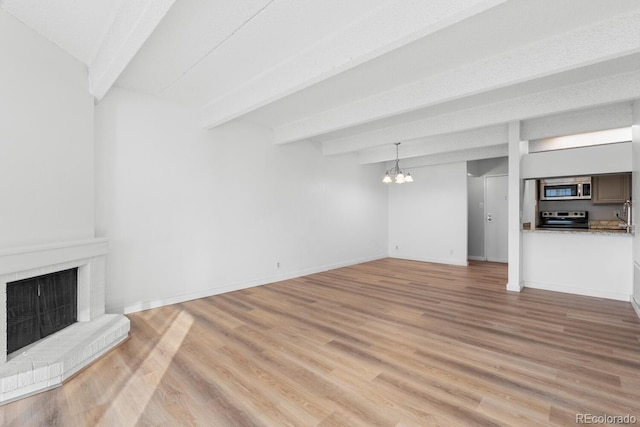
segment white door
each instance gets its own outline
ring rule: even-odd
[[[507,263],[508,257],[508,176],[493,176],[485,178],[485,253],[487,261],[500,262]]]

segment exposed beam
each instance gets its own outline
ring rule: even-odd
[[[308,138],[445,102],[587,66],[640,52],[640,12],[627,16],[619,16],[586,28],[575,30],[488,58],[378,94],[275,128],[275,143],[286,143]]]
[[[213,100],[201,110],[202,125],[206,128],[212,128],[324,80],[437,31],[505,2],[505,0],[438,0],[426,2],[408,2],[404,0],[391,1],[367,14],[363,19],[325,38],[318,43],[257,76],[253,80],[217,99]]]
[[[503,144],[508,142],[508,130],[506,125],[500,125],[461,133],[435,136],[415,140],[404,143],[400,146],[400,158],[405,159],[415,157],[440,154],[451,151],[465,150]],[[395,159],[396,151],[394,145],[388,145],[359,152],[358,156],[360,164],[376,163]]]
[[[358,151],[368,148],[391,143],[447,133],[460,132],[471,129],[495,125],[511,121],[544,116],[636,99],[640,97],[640,70],[605,77],[511,99],[500,102],[472,108],[392,126],[348,137],[323,142],[323,154],[327,155]]]
[[[530,119],[522,122],[522,138],[525,140],[530,140],[597,131],[607,129],[611,129],[631,126],[632,122],[632,113],[631,102],[626,102],[618,104],[609,105],[602,107],[579,111],[574,111],[566,113]]]
[[[124,1],[115,19],[104,38],[96,55],[89,65],[89,84],[91,93],[98,101],[105,95],[134,56],[172,6],[176,0],[141,0],[137,1]]]
[[[522,139],[529,140],[596,131],[600,130],[627,127],[631,125],[631,101],[618,104],[597,108],[536,118],[522,122]],[[476,148],[506,143],[508,139],[508,128],[507,124],[457,133],[431,136],[404,142],[400,149],[400,159],[435,154],[449,151]],[[395,147],[390,144],[363,150],[358,152],[360,164],[366,164],[392,160],[395,158]]]
[[[491,158],[506,157],[508,154],[508,144],[502,144],[465,150],[451,151],[432,155],[416,157],[408,159],[402,161],[401,165],[403,170],[411,170],[419,167],[426,166],[467,161],[479,160]],[[390,163],[387,165],[390,167]]]

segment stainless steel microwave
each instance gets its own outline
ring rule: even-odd
[[[540,200],[580,200],[591,199],[591,176],[583,177],[573,177],[546,179],[540,180]]]

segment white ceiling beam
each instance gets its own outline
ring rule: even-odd
[[[323,154],[330,155],[363,150],[372,147],[430,136],[456,132],[495,125],[514,120],[522,120],[626,101],[640,98],[640,70],[605,77],[523,96],[499,102],[396,125],[343,138],[323,142]]]
[[[95,56],[89,65],[89,84],[91,93],[98,101],[107,93],[119,76],[172,6],[176,0],[138,0],[136,1],[125,1],[108,31],[104,37]]]
[[[503,144],[508,142],[508,126],[502,125],[453,134],[434,136],[415,140],[403,143],[399,148],[401,159],[444,153],[450,151],[465,150]],[[363,164],[376,163],[395,159],[396,155],[396,148],[392,145],[387,145],[358,152],[359,163]]]
[[[579,111],[574,111],[566,113],[530,119],[522,122],[521,126],[521,137],[525,140],[530,140],[576,134],[631,126],[632,122],[632,111],[631,102],[618,103],[620,104],[609,105],[602,107]]]
[[[501,144],[464,150],[451,151],[438,154],[416,157],[400,161],[402,169],[411,171],[415,179],[419,179],[419,175],[414,173],[413,169],[425,166],[479,160],[493,158],[504,157],[508,155],[508,144]],[[392,163],[388,163],[387,166],[390,167]]]
[[[572,31],[488,58],[409,84],[344,105],[275,128],[275,143],[288,143],[312,137],[445,102],[587,66],[640,52],[640,12],[626,16],[619,16],[592,26]]]
[[[276,66],[263,72],[245,84],[212,101],[201,109],[201,119],[203,127],[212,128],[338,74],[430,34],[505,2],[505,0],[438,0],[426,2],[399,0],[393,0],[370,12],[362,19],[322,40],[315,45],[282,62]]]

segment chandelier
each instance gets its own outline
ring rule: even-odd
[[[414,181],[412,177],[409,172],[405,173],[400,169],[399,164],[398,150],[400,143],[395,143],[396,147],[396,158],[394,167],[386,171],[382,182],[387,183],[396,182],[394,183],[401,184],[407,182],[412,182]]]

